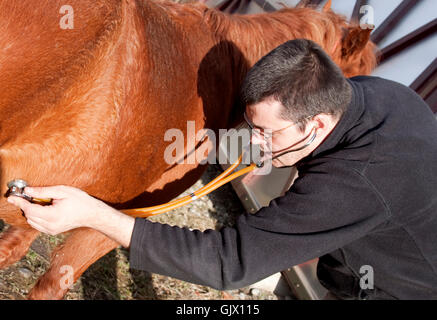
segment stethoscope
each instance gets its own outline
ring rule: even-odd
[[[306,148],[314,141],[317,136],[317,132],[316,128],[313,128],[311,131],[308,136],[303,139],[302,141],[307,139],[310,135],[311,137],[310,138],[307,143],[300,147],[282,152],[279,154],[275,156],[270,159],[262,160],[256,163],[256,165],[258,168],[262,168],[267,161],[272,161],[287,154],[292,152],[296,152]],[[312,130],[313,131],[315,132],[312,135],[311,134]]]
[[[253,163],[247,167],[240,170],[234,173],[231,172],[241,164],[243,155],[242,153],[237,162],[236,162],[209,183],[198,190],[186,196],[169,202],[164,204],[149,207],[130,209],[126,209],[120,210],[124,213],[136,217],[147,217],[169,211],[182,206],[209,193],[218,188],[222,185],[237,178],[238,177],[258,168],[264,167],[265,162],[271,161],[291,152],[295,152],[303,149],[309,146],[313,142],[316,137],[316,129],[310,139],[306,144],[300,147],[282,152],[270,159]],[[21,197],[33,203],[36,203],[42,205],[51,205],[53,200],[54,199],[46,199],[34,198],[24,193],[24,190],[27,186],[27,182],[21,179],[16,179],[8,182],[8,190],[6,197],[12,195]],[[308,136],[301,140],[302,141],[306,140],[311,135],[311,131]],[[245,146],[250,148],[250,143]]]

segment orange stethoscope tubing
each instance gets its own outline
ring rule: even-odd
[[[241,154],[237,161],[222,173],[210,182],[201,188],[191,194],[164,204],[149,207],[130,209],[124,209],[120,211],[130,216],[144,218],[160,214],[183,206],[213,191],[232,180],[233,180],[253,170],[258,166],[254,163],[236,172],[232,173],[233,170],[241,164],[242,160],[242,156]]]

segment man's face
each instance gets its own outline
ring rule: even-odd
[[[313,127],[311,123],[308,123],[304,132],[301,131],[296,123],[281,118],[280,114],[284,107],[280,102],[271,98],[256,104],[252,105],[246,107],[246,113],[247,121],[256,129],[261,129],[252,131],[251,143],[260,145],[261,150],[271,150],[273,157],[285,151],[295,149],[304,145],[310,139],[308,138],[312,133]],[[290,166],[293,165],[308,154],[308,149],[288,153],[272,161],[272,165],[276,167]]]

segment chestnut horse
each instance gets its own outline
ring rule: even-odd
[[[15,178],[27,180],[30,185],[41,186],[62,184],[76,186],[118,208],[129,208],[157,204],[171,199],[193,184],[202,175],[205,165],[169,164],[164,161],[164,132],[170,128],[177,128],[186,133],[187,120],[195,121],[196,129],[209,128],[214,130],[231,127],[241,119],[242,107],[238,102],[239,87],[248,69],[264,55],[285,41],[296,38],[307,38],[316,41],[327,51],[347,76],[370,73],[375,65],[375,47],[369,40],[369,31],[348,24],[344,17],[337,15],[328,8],[321,11],[310,8],[287,8],[273,13],[242,16],[225,14],[197,3],[183,5],[169,2],[142,0],[69,0],[68,4],[74,9],[74,29],[61,28],[59,22],[62,17],[60,10],[65,1],[53,0],[0,1],[0,175],[0,218],[10,225],[0,238],[0,267],[4,268],[22,258],[39,232],[29,226],[19,210],[5,201],[6,183]],[[60,284],[62,266],[69,265],[74,269],[74,282],[95,261],[119,245],[115,241],[92,229],[81,228],[71,231],[65,242],[53,252],[50,269],[39,280],[28,296],[33,299],[61,299],[68,290]]]

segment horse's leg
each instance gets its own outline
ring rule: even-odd
[[[28,298],[36,300],[43,299],[62,299],[67,292],[69,288],[82,274],[88,267],[111,250],[119,246],[119,244],[101,233],[92,229],[84,228],[80,228],[72,231],[71,235],[53,252],[50,269],[40,278],[35,286],[31,291]]]
[[[40,231],[30,228],[25,228],[14,226],[10,226],[8,230],[3,233],[0,238],[0,269],[4,268],[20,260],[27,252],[30,246],[35,239],[38,235]]]

